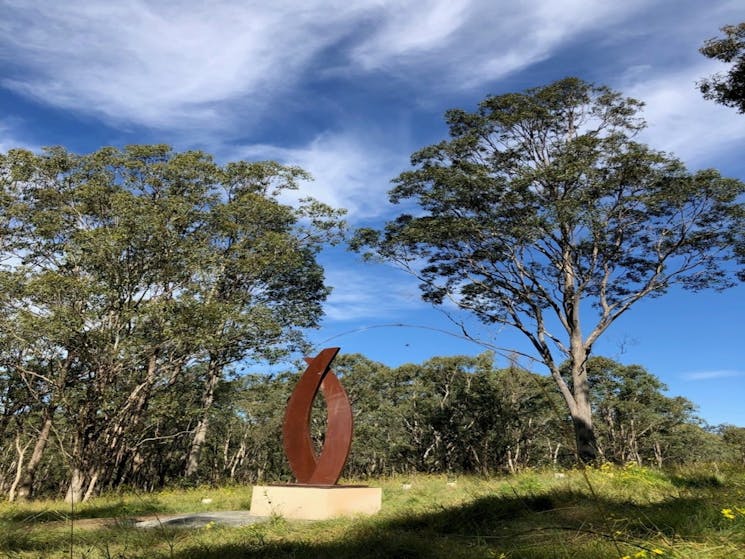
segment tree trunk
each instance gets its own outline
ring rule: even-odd
[[[660,441],[655,441],[654,444],[654,453],[658,468],[662,468],[663,466],[663,454],[661,446],[659,442]]]
[[[159,348],[155,348],[149,355],[146,378],[134,387],[127,398],[126,402],[119,411],[118,416],[110,422],[107,428],[103,430],[99,444],[104,447],[104,451],[99,451],[98,456],[105,456],[104,461],[98,461],[95,470],[95,476],[91,470],[91,482],[94,486],[86,491],[86,495],[94,489],[99,480],[103,486],[113,488],[125,482],[126,465],[131,455],[131,450],[126,443],[126,435],[136,431],[141,424],[143,415],[149,403],[152,389],[156,382],[158,367]]]
[[[203,394],[201,416],[199,420],[193,437],[185,471],[185,477],[192,477],[197,473],[202,449],[205,441],[209,425],[209,415],[214,398],[214,392],[221,376],[222,369],[215,361],[211,361],[208,368],[207,377]]]
[[[65,499],[65,502],[70,503],[77,503],[81,502],[83,494],[83,487],[84,477],[80,467],[74,467],[71,474],[70,484],[69,484]]]
[[[596,460],[597,456],[597,444],[592,422],[590,402],[586,399],[575,398],[576,403],[571,413],[575,433],[575,437],[577,448],[577,454],[580,461],[587,464]]]
[[[587,376],[586,363],[590,351],[585,347],[580,334],[579,319],[577,315],[574,319],[574,329],[571,338],[572,386],[573,402],[568,402],[575,432],[578,459],[585,464],[594,462],[597,458],[597,443],[592,420],[592,413]]]
[[[36,471],[42,459],[49,437],[53,423],[52,415],[54,411],[47,410],[42,428],[36,442],[31,456],[24,470],[19,482],[17,490],[16,498],[20,500],[25,500],[32,497],[33,487]]]
[[[16,472],[14,480],[9,489],[8,500],[12,502],[17,499],[17,489],[23,476],[23,466],[26,452],[29,446],[28,442],[25,446],[21,446],[20,434],[16,434],[15,443],[18,458],[17,459]]]
[[[98,480],[100,475],[100,471],[96,469],[92,471],[90,478],[87,489],[82,499],[84,503],[89,500],[94,494]]]
[[[241,441],[240,445],[238,449],[232,458],[227,466],[229,469],[229,475],[231,480],[235,480],[236,472],[237,468],[242,464],[244,459],[246,455],[246,442],[244,437]]]

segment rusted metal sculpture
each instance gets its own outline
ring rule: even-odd
[[[338,481],[348,456],[351,444],[353,427],[351,406],[346,392],[329,366],[341,348],[326,348],[313,358],[305,358],[308,366],[295,388],[288,402],[283,425],[283,440],[285,452],[292,470],[300,484],[325,485],[334,485]],[[326,402],[327,412],[327,430],[321,455],[316,455],[310,433],[311,406],[320,388]]]

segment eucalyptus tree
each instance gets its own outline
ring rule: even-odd
[[[707,40],[699,50],[704,56],[732,65],[726,73],[718,73],[708,78],[701,80],[698,85],[705,98],[736,109],[741,113],[745,113],[745,21],[735,25],[726,25],[720,29],[725,35]]]
[[[74,257],[62,258],[60,247],[71,241],[77,216],[54,209],[71,207],[71,190],[66,180],[55,185],[54,176],[70,171],[69,160],[62,150],[52,150],[43,160],[26,151],[13,150],[4,157],[1,175],[6,196],[4,204],[6,242],[3,247],[2,283],[11,295],[3,299],[4,337],[12,341],[5,349],[3,365],[8,374],[17,380],[16,398],[28,403],[25,416],[18,416],[18,434],[29,439],[26,445],[33,444],[33,452],[27,463],[23,464],[24,454],[19,451],[17,485],[11,488],[10,496],[28,497],[38,465],[48,442],[54,419],[66,396],[66,389],[76,376],[83,374],[80,350],[83,342],[82,334],[90,317],[84,301],[93,296],[91,277],[75,277],[76,262]]]
[[[634,461],[641,465],[645,462],[654,462],[661,467],[667,457],[667,450],[675,437],[679,426],[695,423],[693,403],[682,397],[669,397],[664,394],[668,387],[640,365],[625,365],[604,357],[593,357],[588,360],[587,366],[591,397],[598,421],[599,448],[604,458],[621,464]]]
[[[436,357],[419,364],[405,364],[393,369],[359,355],[340,355],[334,367],[348,392],[355,415],[355,434],[347,470],[353,475],[364,476],[420,471],[439,472],[477,472],[483,474],[506,470],[516,470],[528,464],[548,463],[544,442],[546,435],[551,435],[556,449],[556,438],[547,429],[554,426],[540,378],[522,370],[501,370],[493,368],[493,355],[488,352],[474,357],[466,356]]]
[[[295,187],[297,180],[308,177],[301,170],[267,162],[253,163],[239,162],[226,165],[223,169],[221,200],[211,211],[204,241],[195,257],[199,261],[198,270],[185,295],[199,315],[199,320],[190,320],[190,328],[206,360],[202,413],[195,431],[186,468],[186,475],[194,475],[197,471],[199,451],[205,439],[216,385],[228,365],[242,359],[273,360],[300,346],[302,329],[314,326],[322,312],[321,304],[328,291],[323,282],[323,270],[314,258],[322,243],[337,236],[335,214],[323,205],[310,201],[298,210],[278,203],[275,198],[282,190]]]
[[[476,357],[457,356],[432,358],[421,364],[407,364],[398,368],[397,374],[409,379],[406,405],[409,410],[402,418],[413,447],[417,470],[456,472],[473,471],[485,474],[503,467],[505,450],[508,445],[504,438],[516,418],[506,406],[507,402],[500,382],[492,367],[493,355],[488,352]]]
[[[720,426],[720,433],[724,442],[729,448],[735,458],[735,461],[744,466],[745,466],[745,427],[725,424],[725,425]]]
[[[38,154],[18,149],[5,155],[1,172],[7,217],[3,222],[8,242],[4,248],[1,273],[3,284],[11,285],[13,296],[2,299],[16,358],[3,360],[7,371],[20,378],[42,426],[24,426],[43,454],[46,439],[44,427],[57,421],[65,459],[71,473],[68,497],[77,500],[91,495],[98,485],[120,484],[142,464],[148,441],[172,440],[178,433],[153,434],[159,410],[149,407],[154,394],[167,392],[173,400],[192,397],[172,389],[186,375],[203,386],[198,407],[183,399],[181,409],[193,411],[182,430],[192,438],[190,456],[181,458],[183,464],[196,464],[216,386],[230,365],[244,359],[275,359],[298,345],[302,328],[316,324],[327,289],[315,257],[323,242],[334,239],[341,224],[338,212],[309,199],[294,209],[278,202],[277,195],[307,176],[299,169],[271,163],[235,162],[220,166],[202,152],[175,153],[166,145],[105,148],[87,155],[76,155],[57,147]],[[33,460],[28,460],[26,480],[33,481]]]
[[[282,442],[282,426],[286,404],[298,378],[297,374],[282,373],[274,375],[256,374],[247,375],[238,380],[238,398],[233,400],[233,420],[228,426],[233,443],[228,449],[229,453],[224,465],[228,479],[245,482],[289,480],[293,477],[285,457]]]
[[[680,161],[633,139],[645,125],[639,114],[643,103],[572,77],[545,86],[516,93],[486,97],[477,111],[451,110],[446,113],[451,138],[420,150],[411,157],[413,168],[396,178],[389,200],[418,206],[412,214],[403,213],[380,230],[359,229],[352,246],[370,256],[392,261],[417,275],[424,299],[438,305],[448,300],[488,324],[510,325],[524,334],[552,376],[573,421],[578,457],[589,462],[597,456],[586,365],[596,343],[614,322],[640,300],[661,295],[676,285],[689,289],[724,288],[734,285],[729,262],[743,229],[742,182],[721,177],[714,169],[690,173]],[[559,366],[565,359],[570,364],[565,374]]]

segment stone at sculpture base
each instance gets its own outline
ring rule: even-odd
[[[250,514],[258,516],[279,516],[289,519],[322,520],[336,517],[360,514],[371,515],[380,511],[382,499],[382,488],[351,486],[275,485],[268,486],[253,486]]]

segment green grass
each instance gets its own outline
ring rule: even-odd
[[[745,557],[745,470],[693,469],[665,472],[634,467],[620,468],[606,466],[599,469],[561,472],[527,472],[514,476],[488,479],[473,477],[418,476],[382,479],[370,484],[383,486],[383,510],[376,516],[317,522],[293,522],[275,519],[268,523],[238,528],[211,526],[196,530],[170,529],[139,530],[131,526],[135,519],[162,514],[249,508],[251,488],[238,486],[215,489],[172,490],[148,495],[126,494],[108,495],[75,507],[72,525],[69,505],[56,501],[0,505],[0,558],[72,557],[78,559],[116,558],[121,559],[149,558],[204,559],[314,557],[339,559],[398,558],[608,559],[652,557],[711,559]]]

